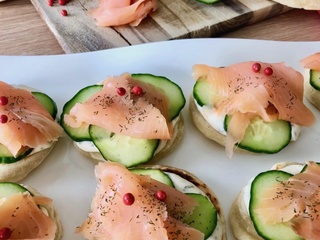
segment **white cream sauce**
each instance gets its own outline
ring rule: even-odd
[[[205,106],[205,105],[202,107],[198,104],[196,100],[194,100],[198,110],[209,124],[216,130],[222,134],[225,135],[227,134],[224,128],[224,120],[225,116],[224,115],[222,116],[217,114],[214,107]],[[301,126],[292,123],[291,126],[292,126],[291,131],[291,141],[296,141],[298,138],[300,134],[301,130]]]
[[[30,155],[34,154],[43,150],[51,147],[53,143],[46,143],[48,144],[43,144],[38,146],[32,150],[32,152],[28,155]]]

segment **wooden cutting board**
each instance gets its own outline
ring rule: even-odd
[[[71,0],[64,6],[59,5],[58,0],[54,0],[54,5],[50,7],[47,0],[31,0],[37,10],[57,39],[66,53],[86,52],[151,42],[185,38],[211,37],[219,35],[258,21],[278,15],[291,9],[268,0],[221,0],[221,2],[209,5],[198,2],[195,0],[158,0],[158,9],[144,20],[138,27],[123,26],[119,27],[97,27],[93,18],[89,17],[86,11],[97,6],[99,0]],[[65,17],[61,14],[61,9],[66,9],[69,15]]]

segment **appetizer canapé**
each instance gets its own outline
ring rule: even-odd
[[[44,239],[57,240],[61,239],[62,233],[62,228],[61,223],[54,208],[53,203],[51,199],[42,195],[34,189],[26,186],[11,182],[0,182],[0,239]]]
[[[97,189],[91,204],[91,211],[88,217],[76,231],[80,233],[87,239],[107,239],[111,240],[128,239],[150,240],[167,239],[174,240],[186,239],[190,240],[213,239],[226,239],[225,226],[224,217],[217,197],[206,185],[193,175],[183,170],[170,167],[150,166],[140,168],[128,169],[119,163],[107,162],[96,164],[95,172],[98,185]]]
[[[193,94],[190,101],[190,113],[195,126],[207,137],[225,146],[227,155],[231,157],[236,146],[248,152],[269,153],[277,153],[287,146],[290,142],[298,138],[300,131],[300,126],[310,126],[315,122],[315,118],[312,112],[303,104],[304,82],[302,74],[292,68],[287,66],[283,63],[274,63],[254,62],[250,61],[235,64],[225,67],[218,68],[205,65],[195,65],[193,69],[196,82],[193,89]]]
[[[319,239],[320,225],[320,218],[319,214],[320,208],[320,166],[314,162],[308,162],[307,164],[283,162],[275,165],[271,170],[260,173],[244,187],[234,202],[230,211],[230,221],[233,232],[237,239],[247,239],[294,240],[314,240]]]
[[[77,93],[70,101],[65,104],[61,118],[61,123],[64,129],[73,140],[80,151],[91,158],[104,161],[107,160],[119,162],[128,167],[137,165],[148,162],[152,159],[158,159],[172,151],[182,138],[184,126],[183,119],[181,111],[185,104],[185,99],[181,88],[167,78],[148,74],[122,74],[124,75],[113,77],[109,77],[101,83],[84,88]]]
[[[60,125],[55,121],[57,113],[57,108],[55,102],[46,94],[38,91],[34,91],[27,87],[16,87],[0,81],[0,158],[1,162],[0,167],[0,181],[19,181],[25,177],[45,159],[52,149],[55,143],[60,137],[64,135],[64,132]]]

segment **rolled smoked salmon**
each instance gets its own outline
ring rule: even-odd
[[[143,19],[150,13],[157,9],[157,5],[156,0],[99,0],[99,6],[96,8],[89,11],[89,15],[93,17],[96,21],[96,25],[101,26],[107,27],[124,25],[128,24],[132,26],[138,26]]]

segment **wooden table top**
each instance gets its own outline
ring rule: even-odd
[[[45,23],[41,18],[29,0],[8,0],[4,2],[0,2],[0,55],[41,55],[64,54],[63,50],[54,36]],[[284,41],[320,41],[320,15],[315,11],[308,11],[295,9],[275,17],[260,22],[217,37],[275,40]]]

